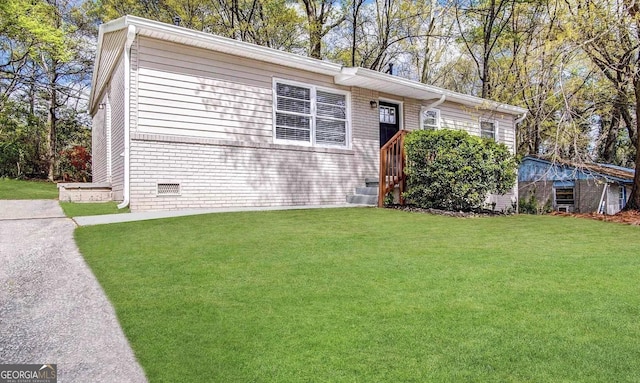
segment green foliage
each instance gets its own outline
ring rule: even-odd
[[[535,192],[531,192],[527,198],[523,198],[519,199],[518,203],[519,213],[524,214],[547,214],[553,212],[552,206],[552,202],[549,198],[543,205],[538,201],[535,196]]]
[[[4,103],[4,109],[0,110],[0,177],[7,177],[16,178],[20,177],[39,178],[44,175],[44,164],[40,156],[44,152],[45,134],[42,123],[34,116],[30,115],[24,104],[9,100]]]
[[[67,59],[71,53],[66,44],[64,31],[55,27],[56,8],[45,1],[17,0],[2,0],[0,4],[0,34],[3,38],[0,42],[0,47],[2,51],[11,53],[9,57],[2,57],[6,59],[16,60],[26,55],[37,60],[42,52],[52,55],[61,60]]]
[[[507,147],[494,141],[473,136],[463,131],[447,130],[427,131],[422,130],[409,133],[405,141],[407,157],[407,191],[404,196],[411,202],[421,207],[466,211],[480,208],[489,193],[504,194],[512,188],[515,182],[517,164]]]
[[[355,209],[351,208],[205,215],[77,228],[76,243],[113,305],[123,329],[150,382],[636,382],[640,380],[640,299],[637,282],[640,278],[640,228],[581,219],[523,215],[491,218],[463,219],[409,213],[387,209]],[[402,233],[397,250],[391,249],[390,233]]]

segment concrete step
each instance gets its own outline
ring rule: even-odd
[[[346,198],[347,203],[356,204],[368,205],[372,205],[373,206],[377,204],[377,195],[367,195],[357,194],[355,195],[348,195]]]
[[[378,195],[378,188],[376,185],[375,187],[371,186],[372,187],[357,187],[356,189],[356,193],[354,194],[365,195]]]
[[[378,178],[365,178],[365,183],[366,187],[376,187],[376,189],[379,185],[379,181]]]

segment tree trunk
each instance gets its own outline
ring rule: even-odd
[[[615,103],[612,112],[609,128],[606,133],[605,141],[602,145],[600,153],[600,160],[607,163],[613,163],[615,158],[616,141],[619,133],[620,115],[620,105],[617,103]]]
[[[48,110],[48,134],[47,141],[48,145],[47,158],[48,175],[47,177],[49,181],[53,182],[55,178],[56,142],[56,127],[57,119],[56,115],[57,103],[57,93],[55,87],[55,82],[52,81],[50,93],[51,98]],[[53,81],[55,81],[55,73],[53,76]]]
[[[624,210],[631,210],[640,211],[640,139],[636,139],[635,144],[636,153],[635,156],[635,171],[634,180],[631,193]],[[635,104],[635,110],[636,116],[640,116],[640,77],[636,75],[633,82],[636,99]],[[640,118],[636,118],[636,132],[640,132]]]

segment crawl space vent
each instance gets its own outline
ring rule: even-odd
[[[158,183],[157,186],[157,194],[160,195],[179,195],[180,193],[180,184],[178,183]]]

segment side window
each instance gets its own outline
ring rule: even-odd
[[[480,123],[480,134],[482,138],[485,138],[497,141],[497,124],[495,121],[489,120],[481,120]]]
[[[574,188],[571,188],[565,187],[563,188],[556,188],[555,191],[555,195],[556,205],[573,205],[574,203]]]
[[[424,130],[436,130],[440,128],[440,111],[437,109],[428,109],[422,108],[420,118],[420,128]]]

